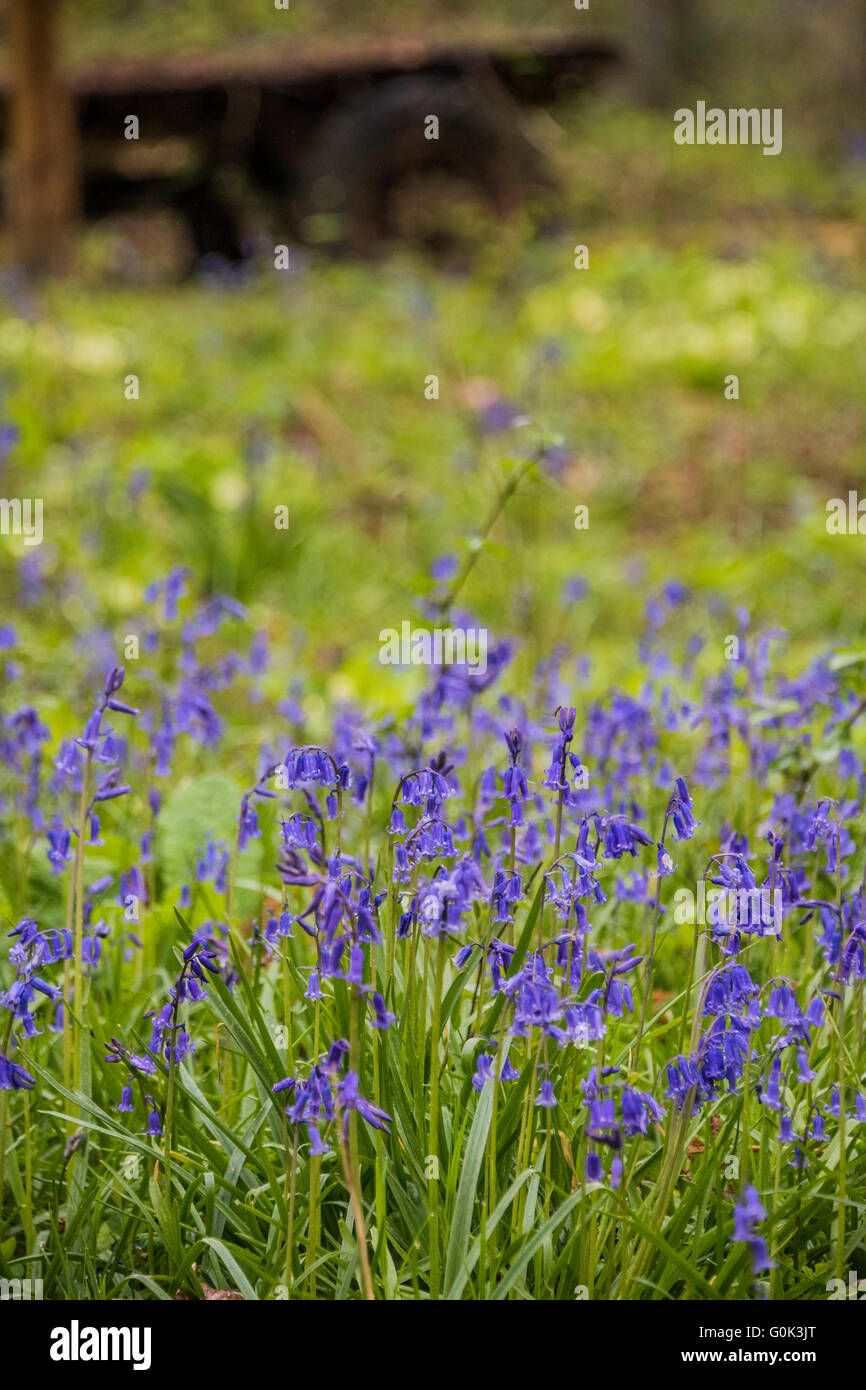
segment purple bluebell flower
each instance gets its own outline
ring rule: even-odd
[[[373,1017],[371,1021],[374,1027],[378,1029],[388,1029],[395,1021],[395,1015],[387,1010],[384,998],[380,993],[376,992],[372,996]]]
[[[0,1090],[31,1090],[35,1085],[35,1080],[24,1068],[10,1060],[10,1059],[0,1052]]]
[[[542,1080],[540,1090],[534,1102],[535,1106],[549,1108],[555,1107],[557,1103],[555,1096],[552,1082],[548,1079]]]
[[[758,1224],[766,1219],[766,1214],[754,1186],[746,1185],[740,1200],[734,1209],[734,1229],[733,1240],[747,1244],[751,1252],[753,1274],[756,1275],[766,1269],[774,1267],[774,1262],[770,1260],[765,1240],[757,1231]]]
[[[158,1137],[162,1136],[163,1132],[160,1114],[157,1109],[153,1109],[148,1113],[147,1123],[144,1132],[151,1137]]]

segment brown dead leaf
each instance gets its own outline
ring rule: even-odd
[[[236,1291],[225,1289],[215,1289],[202,1282],[203,1301],[245,1301],[243,1295]],[[185,1294],[178,1290],[174,1296],[174,1301],[195,1301]]]
[[[236,1291],[225,1289],[215,1289],[202,1281],[201,1284],[203,1301],[245,1301],[243,1295]],[[174,1301],[194,1301],[187,1295],[178,1290],[174,1296]],[[194,1262],[191,1269],[196,1273],[196,1266]]]

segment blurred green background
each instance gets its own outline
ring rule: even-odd
[[[20,656],[35,691],[76,677],[75,642],[94,618],[120,643],[141,603],[142,587],[174,565],[189,565],[202,589],[233,593],[293,656],[325,693],[383,704],[394,697],[378,663],[378,631],[419,613],[434,558],[465,552],[511,469],[539,451],[548,458],[499,519],[461,598],[495,633],[518,633],[537,654],[565,639],[589,654],[604,679],[635,684],[634,650],[647,595],[670,577],[724,598],[702,621],[717,658],[737,604],[763,624],[787,628],[800,656],[864,641],[862,537],[827,535],[825,502],[863,484],[866,343],[866,160],[858,143],[866,26],[862,5],[788,3],[685,6],[699,48],[676,59],[670,101],[639,95],[634,72],[567,102],[526,116],[558,179],[555,217],[526,206],[506,222],[474,208],[464,257],[441,265],[406,243],[372,263],[332,260],[311,250],[294,256],[291,273],[274,271],[264,229],[244,269],[212,266],[181,280],[178,228],[168,212],[84,227],[71,276],[33,288],[8,269],[0,312],[0,412],[7,434],[0,483],[4,496],[43,496],[46,541],[36,550],[4,537],[0,567],[4,611],[25,638]],[[594,4],[586,16],[561,3],[498,6],[485,15],[466,5],[294,5],[287,15],[261,3],[77,2],[63,18],[68,61],[236,44],[282,34],[346,37],[387,24],[479,32],[486,23],[587,24],[628,44],[641,7]],[[672,141],[672,109],[695,93],[720,104],[784,106],[785,152],[767,159],[755,147],[681,148]],[[587,581],[585,597],[562,597],[574,575]],[[590,507],[589,530],[574,529],[574,506]],[[289,506],[290,530],[273,528],[275,506]],[[589,268],[574,269],[575,245],[589,246]],[[725,377],[739,376],[739,400],[725,399]],[[124,398],[130,373],[140,377],[140,399]],[[424,399],[428,375],[439,377],[439,400]]]

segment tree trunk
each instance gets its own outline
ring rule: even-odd
[[[60,272],[65,266],[71,227],[78,210],[78,130],[73,98],[58,72],[55,51],[60,0],[6,0],[7,30],[11,84],[9,156],[6,204],[13,258],[32,275]]]
[[[664,109],[672,103],[678,106],[687,89],[701,78],[707,54],[707,24],[695,0],[630,0],[628,8],[628,46],[636,96],[642,103]]]

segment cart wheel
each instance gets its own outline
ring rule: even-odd
[[[300,239],[334,249],[369,255],[382,240],[409,237],[433,245],[453,234],[454,209],[464,198],[480,202],[504,215],[520,203],[530,183],[549,184],[539,153],[524,135],[507,102],[500,102],[463,78],[426,76],[389,79],[326,117],[305,163],[296,210]]]

